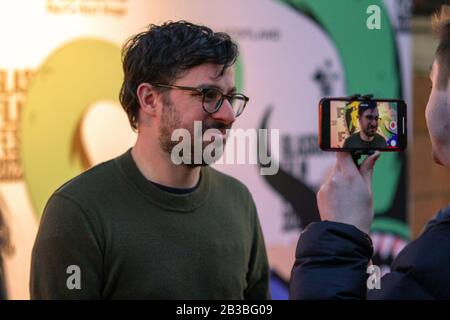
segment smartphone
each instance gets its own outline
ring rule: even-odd
[[[325,151],[344,151],[348,152],[357,151],[365,152],[370,150],[389,151],[401,151],[405,149],[407,144],[406,115],[407,106],[403,100],[393,99],[331,98],[323,98],[319,104],[319,144],[321,149]]]

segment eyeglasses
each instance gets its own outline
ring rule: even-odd
[[[176,89],[190,91],[202,96],[202,106],[205,112],[212,114],[218,111],[222,105],[224,100],[227,99],[231,106],[235,117],[238,117],[243,111],[246,105],[250,98],[240,93],[224,94],[218,89],[207,87],[189,87],[185,86],[171,85],[156,83],[150,83],[154,86],[165,88]]]
[[[373,122],[371,121],[375,121],[377,122],[381,120],[382,119],[377,116],[367,115],[365,117],[368,121]]]

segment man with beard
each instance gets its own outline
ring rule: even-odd
[[[377,133],[378,128],[379,116],[378,110],[376,102],[372,101],[366,101],[360,103],[358,110],[358,116],[360,127],[360,131],[353,134],[346,139],[344,143],[343,148],[354,149],[372,149],[386,147],[387,145],[386,141],[381,135]]]
[[[30,286],[31,297],[37,299],[269,299],[269,269],[263,236],[252,196],[242,183],[203,164],[188,163],[176,164],[171,159],[172,150],[179,141],[172,141],[171,136],[175,129],[186,129],[193,135],[194,122],[201,121],[204,130],[217,128],[225,139],[225,132],[242,112],[248,100],[243,94],[236,93],[233,66],[238,55],[238,47],[227,34],[214,32],[209,28],[182,21],[150,26],[147,30],[131,38],[124,46],[123,57],[124,80],[119,99],[138,135],[135,146],[119,157],[94,167],[63,185],[52,195],[46,206],[33,250]]]

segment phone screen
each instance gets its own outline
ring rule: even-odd
[[[400,148],[399,133],[398,101],[374,101],[376,100],[364,101],[357,100],[353,101],[335,100],[330,100],[329,103],[329,135],[329,147],[332,149],[373,149],[391,151],[395,151]],[[400,120],[404,121],[403,116]]]

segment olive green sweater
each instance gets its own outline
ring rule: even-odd
[[[186,194],[176,194],[161,190],[143,176],[137,167],[129,151],[117,158],[101,164],[87,171],[65,184],[52,195],[46,206],[32,253],[30,293],[33,299],[269,299],[269,270],[263,237],[254,203],[250,193],[242,183],[209,167],[202,167],[200,183],[194,191]]]

